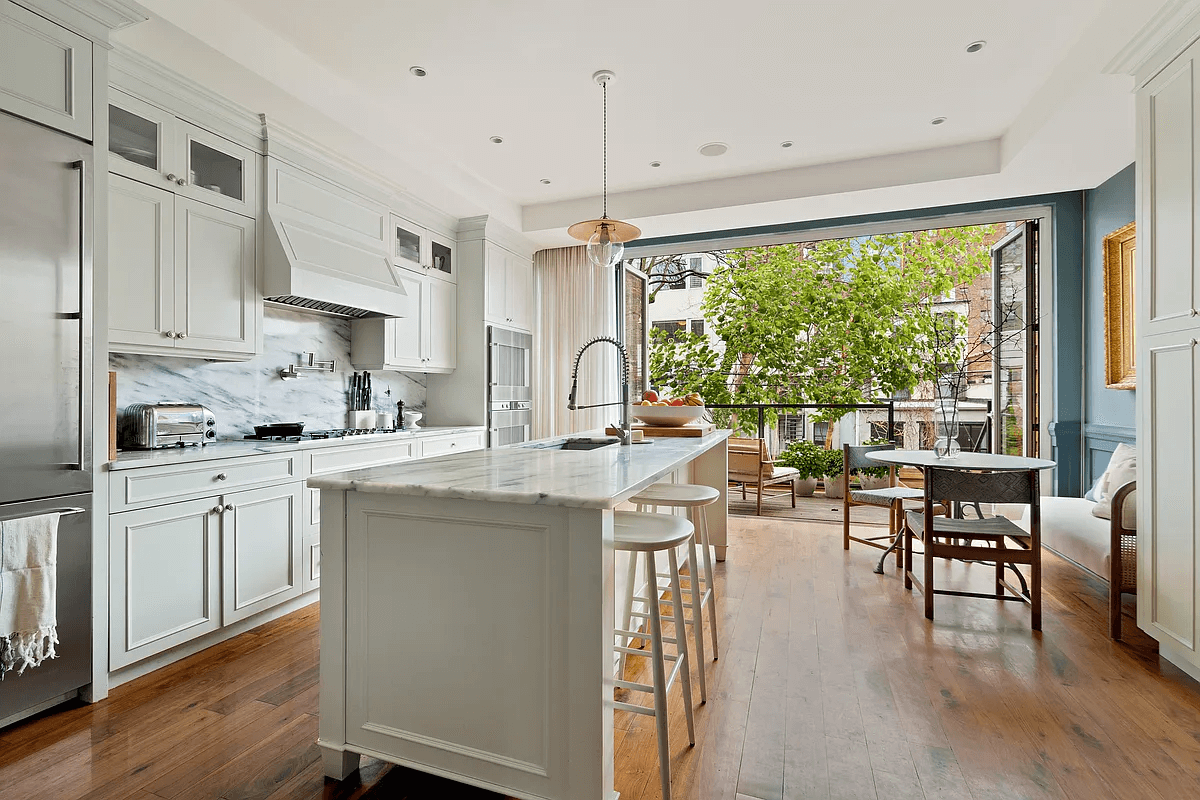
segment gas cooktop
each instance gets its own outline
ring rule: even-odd
[[[262,436],[255,434],[245,435],[244,439],[251,440],[289,442],[349,438],[367,435],[398,434],[405,431],[401,429],[383,428],[365,428],[363,429],[338,429],[309,431],[298,435],[285,436],[275,435],[266,435]]]

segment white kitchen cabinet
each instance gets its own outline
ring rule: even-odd
[[[302,483],[298,482],[224,495],[221,515],[222,537],[222,619],[225,626],[300,595],[303,587],[302,565]]]
[[[455,256],[456,245],[453,239],[439,235],[407,219],[393,214],[391,218],[392,242],[392,260],[394,265],[403,269],[453,283],[457,280]]]
[[[316,448],[305,452],[307,475],[312,476],[397,462],[419,457],[419,443],[414,437],[389,441],[373,442],[369,444],[354,444],[343,447],[328,447]],[[320,586],[320,489],[304,488],[304,539],[302,592],[307,592]]]
[[[92,90],[92,44],[89,40],[7,0],[0,2],[0,109],[89,141],[93,139]]]
[[[1138,199],[1136,281],[1138,448],[1138,625],[1159,642],[1159,654],[1200,679],[1200,612],[1196,592],[1200,575],[1200,531],[1195,524],[1200,508],[1200,273],[1194,230],[1200,222],[1199,181],[1194,167],[1200,157],[1200,137],[1195,110],[1200,102],[1200,43],[1195,43],[1155,73],[1138,91]]]
[[[303,482],[293,481],[284,484],[221,494],[118,513],[110,515],[110,669],[118,669],[268,609],[300,595],[304,591],[302,494]],[[255,459],[240,459],[244,466],[252,467]],[[153,479],[157,470],[138,470]]]
[[[176,199],[175,220],[175,320],[177,344],[189,349],[251,356],[255,353],[261,305],[257,299],[255,254],[255,221],[237,214],[183,197]]]
[[[427,295],[426,315],[427,319],[425,342],[426,371],[450,372],[456,367],[457,339],[457,289],[454,285],[435,280],[429,283]]]
[[[464,452],[484,448],[484,432],[480,430],[446,435],[431,434],[420,438],[420,454],[422,458],[434,457],[451,453]]]
[[[109,297],[109,336],[112,349],[120,351],[123,347],[172,350],[175,346],[174,228],[175,224],[174,195],[166,190],[152,187],[117,176],[109,176],[109,254],[110,272]]]
[[[528,260],[490,243],[487,247],[485,278],[485,318],[487,322],[509,328],[532,332],[532,265]]]
[[[262,309],[257,297],[255,220],[119,176],[110,177],[110,278],[110,349],[117,352],[205,357],[234,360],[252,357],[256,351]]]
[[[116,669],[163,651],[221,627],[221,555],[219,498],[213,497],[110,515],[110,668]]]
[[[352,325],[352,344],[351,359],[354,367],[364,369],[391,369],[400,371],[451,372],[457,365],[457,288],[454,284],[421,275],[403,272],[398,275],[412,301],[415,313],[408,317],[355,320]]]
[[[109,120],[111,171],[245,216],[256,216],[258,201],[258,156],[253,151],[177,117],[170,112],[114,88],[110,92]]]

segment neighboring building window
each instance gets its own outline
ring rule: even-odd
[[[698,335],[703,336],[705,332],[705,321],[702,319],[691,320],[691,333]]]
[[[657,321],[652,323],[654,328],[664,331],[670,339],[674,340],[687,330],[687,320],[668,320],[666,321]]]
[[[805,422],[805,418],[803,414],[797,415],[781,415],[779,418],[778,428],[780,441],[780,449],[794,441],[804,439]]]
[[[654,285],[662,289],[673,290],[686,288],[687,283],[685,277],[676,277],[683,269],[682,262],[676,259],[671,259],[653,266],[652,271]]]
[[[704,279],[698,275],[690,275],[688,278],[688,287],[693,289],[698,288],[703,288]],[[689,269],[694,272],[702,272],[702,258],[694,257],[689,260]]]

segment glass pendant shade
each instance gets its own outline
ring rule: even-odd
[[[597,267],[607,267],[620,262],[625,246],[610,225],[600,224],[590,238],[587,245],[587,255],[590,261]]]

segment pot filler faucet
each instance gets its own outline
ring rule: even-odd
[[[569,411],[620,405],[620,422],[618,427],[620,442],[622,446],[631,444],[629,371],[630,371],[627,351],[623,344],[615,338],[607,336],[601,336],[588,341],[578,352],[573,365],[571,386],[568,403]],[[621,395],[621,400],[616,403],[606,403],[586,405],[576,404],[578,375],[578,367],[584,352],[594,345],[600,343],[609,343],[617,348],[622,359],[619,364]]]

